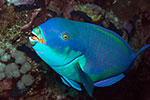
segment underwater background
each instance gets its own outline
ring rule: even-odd
[[[61,17],[69,19],[83,22],[87,22],[102,26],[111,30],[117,33],[127,41],[131,47],[136,52],[142,47],[150,43],[150,0],[0,0],[0,100],[92,100],[85,91],[78,91],[63,84],[59,77],[59,75],[52,70],[46,63],[39,58],[32,48],[30,43],[28,39],[31,34],[32,29],[43,23],[49,19],[56,17]],[[99,88],[95,86],[93,93],[93,97],[97,100],[150,100],[150,47],[142,53],[137,58],[133,65],[132,69],[125,73],[125,78],[113,85],[108,87]]]

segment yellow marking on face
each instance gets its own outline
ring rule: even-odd
[[[39,43],[43,43],[44,45],[45,42],[43,38],[42,38],[38,40]]]
[[[39,39],[35,36],[31,38],[34,40],[38,40]]]
[[[37,39],[39,38],[35,36],[31,38],[34,40],[38,40],[39,43],[43,43],[44,45],[45,42],[43,38],[39,39]]]

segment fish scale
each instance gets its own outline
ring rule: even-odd
[[[111,61],[111,59],[112,59],[117,55],[111,56],[111,54],[109,52],[112,50],[117,51],[115,52],[120,51],[116,54],[120,54],[118,53],[122,51],[124,52],[125,51],[124,49],[120,50],[116,50],[119,48],[116,48],[121,46],[124,47],[121,45],[125,45],[117,39],[118,38],[111,36],[113,35],[108,35],[108,33],[106,32],[97,30],[96,32],[95,29],[93,33],[92,32],[93,30],[90,29],[94,26],[89,26],[88,24],[84,27],[82,24],[84,23],[79,24],[78,22],[78,28],[79,27],[83,27],[80,29],[87,29],[85,30],[80,30],[80,33],[77,35],[80,35],[80,38],[84,40],[80,40],[83,41],[85,41],[87,44],[86,48],[88,48],[88,50],[86,50],[86,54],[85,54],[87,57],[87,66],[85,66],[85,72],[89,73],[90,74],[94,74],[100,75],[100,72],[103,70],[107,69],[107,67],[110,67],[108,63],[112,62]],[[101,59],[105,60],[103,61],[105,62],[100,62],[104,64],[100,64],[99,61]],[[93,68],[94,65],[95,73],[94,72],[93,70],[91,73],[91,71]],[[91,34],[81,34],[84,33],[88,33],[88,32]],[[126,58],[130,56],[129,55],[128,53]],[[93,63],[89,62],[91,61],[95,62]],[[74,25],[76,28],[77,26],[75,26],[76,24]],[[87,37],[87,38],[83,38],[83,37]],[[131,62],[127,62],[125,63],[129,63]],[[122,68],[120,67],[122,66],[118,67],[118,68]],[[98,67],[102,67],[101,69]],[[88,38],[89,36],[91,38]],[[113,49],[114,47],[116,49]],[[103,65],[105,66],[100,66]],[[104,55],[103,53],[104,51]],[[89,29],[91,30],[88,30]],[[113,45],[113,48],[112,47]]]
[[[117,34],[107,29],[94,24],[75,21],[70,20],[62,18],[51,18],[51,19],[42,24],[36,28],[32,31],[36,37],[37,39],[40,35],[41,37],[39,38],[43,41],[42,42],[38,41],[35,39],[31,37],[29,37],[31,44],[36,44],[32,47],[42,59],[43,60],[55,71],[59,74],[61,78],[63,83],[80,91],[82,90],[80,86],[80,84],[82,84],[89,95],[92,96],[92,93],[94,86],[101,87],[109,86],[121,80],[126,75],[122,74],[127,70],[131,68],[134,61],[137,56],[144,50],[150,46],[150,44],[147,45],[140,50],[136,53],[134,53],[126,41]],[[66,38],[63,37],[66,36]]]

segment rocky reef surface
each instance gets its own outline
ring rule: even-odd
[[[150,43],[150,1],[148,0],[0,0],[0,100],[93,100],[86,93],[75,90],[64,85],[59,78],[59,76],[46,64],[38,57],[31,47],[28,38],[31,34],[31,30],[35,27],[43,23],[47,20],[54,17],[63,17],[69,19],[85,22],[93,23],[107,28],[114,31],[124,38],[128,42],[135,52],[136,52],[142,47],[149,43]],[[96,100],[149,100],[150,98],[150,48],[149,48],[139,55],[136,60],[131,70],[125,73],[126,77],[119,82],[111,86],[102,88],[95,88],[93,94]]]

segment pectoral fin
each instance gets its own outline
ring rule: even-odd
[[[90,96],[92,96],[92,93],[94,88],[93,83],[89,76],[83,71],[82,70],[78,62],[74,67],[76,71],[77,72],[80,79],[80,81],[83,85],[85,89]]]
[[[118,75],[105,80],[101,81],[98,82],[94,84],[94,86],[99,87],[104,87],[109,86],[119,81],[126,76],[123,75],[125,74],[120,74]]]
[[[80,85],[74,81],[67,78],[63,76],[62,75],[61,79],[64,84],[70,87],[72,87],[80,91],[82,90],[80,87]]]

